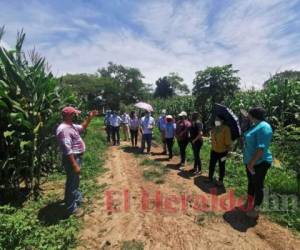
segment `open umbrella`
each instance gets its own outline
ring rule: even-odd
[[[151,112],[153,111],[153,107],[149,104],[144,102],[139,102],[134,105],[134,106],[138,108],[143,109],[147,111]]]
[[[232,110],[227,107],[223,105],[219,104],[215,103],[217,104],[214,104],[214,108],[213,113],[214,117],[219,116],[225,120],[226,125],[227,125],[230,127],[232,140],[234,140],[240,137],[241,135],[241,130],[238,118],[233,112]]]

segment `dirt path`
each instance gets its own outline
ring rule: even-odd
[[[154,147],[153,151],[155,155],[148,157],[161,163],[170,170],[166,175],[164,184],[156,184],[150,181],[145,181],[143,174],[143,168],[139,163],[147,156],[136,157],[131,151],[125,142],[121,147],[110,147],[106,164],[108,171],[97,180],[100,184],[107,183],[106,191],[119,191],[111,196],[113,201],[111,207],[120,211],[111,211],[107,201],[109,192],[104,194],[102,199],[94,201],[91,213],[84,216],[84,226],[81,232],[79,249],[120,249],[124,242],[133,240],[144,243],[144,249],[157,249],[161,250],[168,249],[230,249],[300,249],[300,240],[286,229],[261,217],[256,224],[245,217],[244,213],[237,210],[206,212],[198,210],[197,202],[187,195],[197,195],[193,197],[203,197],[209,201],[214,197],[219,199],[229,194],[212,195],[206,192],[209,188],[202,178],[190,176],[185,172],[179,172],[174,165],[179,161],[176,157],[170,162],[164,161],[165,156],[158,155],[160,148]],[[155,196],[159,191],[162,198],[155,202]],[[212,203],[206,202],[208,211],[213,207]],[[223,204],[228,205],[228,201]]]

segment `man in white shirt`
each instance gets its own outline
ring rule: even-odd
[[[145,148],[145,143],[147,143],[147,153],[149,154],[151,150],[151,145],[152,139],[153,129],[155,125],[155,121],[150,112],[148,111],[146,111],[145,116],[141,118],[141,122],[140,127],[141,125],[142,138],[142,142],[141,149],[142,153],[144,152]]]
[[[129,127],[130,118],[128,114],[125,112],[122,117],[123,132],[125,137],[126,142],[128,140],[130,140],[130,136]]]
[[[112,132],[112,138],[114,147],[116,144],[119,145],[120,145],[120,131],[119,133],[120,126],[122,122],[122,120],[120,116],[118,115],[116,111],[113,111],[113,113],[111,117],[110,118],[110,124]]]
[[[159,130],[161,135],[161,139],[163,144],[163,150],[162,154],[166,154],[167,148],[165,136],[165,132],[166,118],[166,111],[164,108],[161,115],[157,121],[157,126]]]

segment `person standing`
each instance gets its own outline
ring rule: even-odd
[[[186,159],[186,149],[189,142],[189,135],[191,124],[187,119],[187,113],[184,111],[183,111],[178,115],[179,117],[179,119],[176,124],[176,131],[175,133],[180,150],[180,156],[181,160],[179,164],[180,170],[184,170],[184,167]]]
[[[165,131],[164,131],[166,123],[166,110],[164,109],[163,108],[162,113],[157,122],[157,126],[160,132],[162,144],[163,144],[163,150],[162,154],[166,154],[167,152],[166,153],[167,149],[167,146],[165,136]]]
[[[129,122],[130,118],[128,114],[125,112],[122,117],[122,123],[123,131],[125,139],[125,141],[130,140],[129,126]]]
[[[110,123],[111,111],[109,110],[107,111],[106,112],[104,120],[105,129],[107,136],[107,142],[110,143],[111,141],[111,127]]]
[[[149,154],[151,150],[152,137],[153,129],[155,124],[155,120],[154,119],[149,111],[145,111],[145,116],[141,118],[141,122],[140,127],[141,125],[142,139],[141,152],[143,153],[145,149],[145,144],[147,144],[147,153]]]
[[[110,119],[110,123],[112,131],[112,135],[113,145],[120,145],[120,127],[122,120],[121,118],[116,111],[113,111],[113,113]]]
[[[201,167],[202,167],[200,155],[200,151],[203,144],[203,137],[202,139],[203,132],[202,134],[203,129],[203,125],[201,121],[199,119],[199,114],[196,112],[195,111],[192,115],[190,133],[190,140],[192,145],[194,160],[194,170],[193,168],[194,174],[201,174]]]
[[[175,133],[176,128],[176,124],[174,121],[172,116],[171,115],[167,115],[166,118],[166,124],[163,126],[165,127],[164,130],[165,135],[164,135],[166,142],[168,150],[169,158],[170,159],[174,158],[173,157],[173,148]]]
[[[139,124],[139,120],[135,112],[133,110],[130,114],[129,126],[130,130],[131,138],[132,147],[137,147],[138,136]]]
[[[97,115],[97,111],[92,111],[81,125],[73,123],[73,118],[81,112],[73,107],[66,107],[62,109],[62,114],[63,122],[56,128],[56,136],[60,146],[62,153],[62,162],[66,172],[65,196],[64,198],[67,210],[69,214],[75,213],[76,216],[81,216],[83,212],[79,207],[82,201],[82,195],[79,189],[80,177],[82,161],[82,157],[85,151],[85,144],[83,140],[80,135],[88,126],[91,120]]]
[[[211,132],[211,148],[209,168],[209,181],[213,183],[213,178],[217,161],[219,164],[219,179],[216,184],[219,186],[223,186],[223,181],[225,174],[225,168],[227,156],[229,151],[230,151],[232,143],[231,136],[230,128],[226,125],[224,124],[224,120],[221,116],[217,116],[215,119],[215,123],[213,128]]]
[[[250,209],[247,213],[248,217],[257,218],[259,214],[259,210],[264,198],[264,193],[263,191],[265,178],[270,167],[272,163],[272,155],[269,149],[271,143],[273,132],[270,124],[265,121],[265,111],[262,107],[257,107],[249,110],[248,117],[252,125],[244,134],[243,161],[246,167],[246,171],[248,180],[248,193],[247,208]]]

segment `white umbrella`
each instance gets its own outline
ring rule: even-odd
[[[144,102],[139,102],[134,105],[134,106],[138,108],[143,109],[147,111],[151,112],[153,111],[153,107],[149,104]]]

